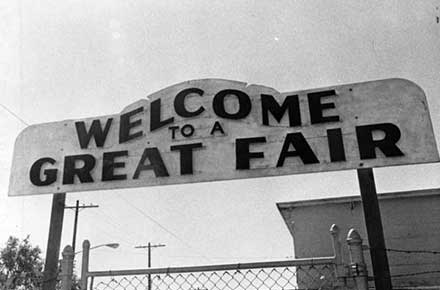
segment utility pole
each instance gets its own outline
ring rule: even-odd
[[[79,211],[80,209],[95,208],[100,207],[97,205],[92,205],[94,204],[86,205],[79,205],[79,200],[76,200],[76,205],[74,206],[65,206],[66,209],[75,209],[75,216],[73,232],[72,247],[74,254],[75,252],[76,238],[78,219]]]
[[[140,248],[142,249],[147,248],[148,262],[148,268],[151,268],[151,249],[153,248],[164,247],[167,245],[161,244],[151,245],[151,244],[149,241],[147,245],[134,246],[136,247],[134,248]],[[151,278],[151,274],[148,274],[148,290],[151,290],[152,283]]]

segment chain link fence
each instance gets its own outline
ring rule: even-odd
[[[246,263],[180,267],[95,271],[89,271],[89,260],[90,242],[86,240],[83,243],[80,289],[85,290],[304,290],[322,290],[347,289],[368,290],[367,273],[363,255],[362,240],[356,230],[352,229],[348,235],[347,242],[351,261],[347,264],[342,261],[342,251],[338,227],[333,224],[330,230],[335,255],[326,257],[302,258],[290,260]],[[71,248],[66,247],[63,257],[70,258],[64,261],[66,270],[63,274],[65,290],[71,290],[71,284],[70,278],[72,274],[74,256]]]
[[[90,285],[90,290],[202,290],[273,290],[308,289],[334,289],[334,285],[336,280],[334,268],[333,264],[326,264],[324,265],[313,265],[290,267],[264,268],[254,269],[238,269],[234,270],[218,271],[163,274],[145,275],[140,275],[113,277],[94,277]]]

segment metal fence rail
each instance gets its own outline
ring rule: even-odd
[[[158,268],[111,271],[88,271],[84,274],[88,276],[92,276],[96,277],[101,276],[111,276],[134,275],[161,274],[186,273],[196,272],[237,270],[244,269],[269,268],[291,267],[298,266],[298,267],[305,266],[309,266],[333,264],[335,263],[335,257],[319,257],[317,258],[287,260],[264,262],[229,264],[212,265],[204,266],[178,267]]]

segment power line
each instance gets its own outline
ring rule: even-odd
[[[401,277],[413,276],[429,274],[440,273],[440,270],[435,270],[431,271],[426,271],[416,272],[401,274],[391,275],[391,277],[396,277],[394,278]]]
[[[403,277],[414,276],[430,274],[440,273],[440,270],[431,270],[433,271],[429,271],[411,272],[410,273],[398,274],[390,275],[390,277],[395,278]],[[374,276],[369,276],[368,278],[369,280],[373,280],[374,278]]]
[[[0,106],[10,114],[13,116],[23,124],[27,126],[28,126],[30,125],[19,116],[3,104],[0,103]]]
[[[130,240],[125,239],[126,235],[128,238],[128,235],[123,234],[115,227],[116,226],[106,219],[103,219],[104,222],[109,225],[113,227],[113,231],[112,229],[111,233],[103,230],[103,228],[109,228],[107,227],[97,227],[97,230],[106,235],[108,238],[113,239],[117,239],[118,241],[119,242],[124,244],[129,247],[131,247],[133,243],[132,244],[132,240],[128,241]],[[95,213],[97,212],[89,212],[97,218],[101,220],[102,216],[97,214]],[[118,232],[117,234],[115,230],[119,231]]]
[[[422,250],[407,250],[399,249],[385,248],[385,251],[392,252],[397,252],[409,254],[417,253],[420,254],[420,253],[427,254],[440,254],[440,251]],[[374,248],[366,246],[365,249],[366,250],[373,249],[377,249],[379,248]]]
[[[293,259],[293,257],[291,256],[286,256],[280,257],[282,256],[277,257],[271,256],[222,256],[224,257],[218,256],[210,256],[210,259],[228,260],[233,259],[272,259],[270,260],[277,259]],[[183,255],[181,256],[167,256],[170,258],[197,258],[200,256]]]
[[[114,218],[110,215],[105,213],[105,212],[102,207],[101,209],[98,213],[103,216],[105,217],[104,222],[105,222],[110,225],[115,229],[122,232],[132,240],[136,240],[143,239],[141,235],[140,235],[138,231],[129,231],[126,226],[124,226],[120,223]]]
[[[440,251],[436,251],[422,250],[407,250],[395,249],[391,249],[387,248],[386,251],[391,252],[397,252],[410,254],[415,253],[421,254],[419,253],[428,254],[440,254]]]
[[[148,215],[142,210],[130,202],[119,194],[117,196],[123,200],[137,211],[142,215],[151,221],[162,229],[169,234],[194,251],[198,252],[197,250],[193,248],[190,244],[186,242],[178,236],[171,231],[166,228],[153,218]],[[212,261],[207,257],[201,254],[200,257],[201,257],[210,262]]]

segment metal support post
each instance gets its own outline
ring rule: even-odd
[[[90,243],[88,240],[84,240],[83,244],[82,257],[81,279],[80,285],[81,289],[82,290],[86,290],[87,288],[87,283],[89,268],[89,259]]]
[[[64,209],[66,196],[65,193],[53,194],[50,222],[48,241],[46,255],[43,277],[42,290],[55,290],[56,284],[57,282],[58,266],[62,229],[64,214]]]
[[[340,240],[340,232],[339,227],[335,224],[333,224],[330,229],[330,231],[332,238],[333,251],[334,253],[336,268],[335,267],[335,272],[337,280],[337,286],[341,287],[346,284],[345,277],[346,277],[345,272],[345,270],[342,257],[342,246]]]
[[[375,284],[376,289],[387,290],[391,290],[392,286],[388,261],[385,244],[384,234],[379,206],[373,172],[373,168],[363,168],[357,170],[362,200],[364,214],[367,231],[369,245]]]
[[[148,246],[148,268],[151,268],[151,244],[149,241]],[[151,275],[149,272],[148,277],[148,290],[151,290]]]
[[[364,259],[362,244],[362,240],[359,234],[355,229],[351,229],[348,234],[347,241],[349,249],[350,261],[350,267],[351,275],[354,279],[356,284],[357,290],[368,290],[368,275],[366,265]]]
[[[71,246],[66,246],[63,251],[62,253],[61,268],[61,290],[71,290],[72,286],[73,273],[74,261],[74,254],[73,250]]]
[[[73,252],[75,252],[76,246],[76,242],[77,226],[78,222],[79,206],[79,200],[76,201],[75,212],[74,227],[73,231],[72,246]]]

